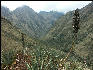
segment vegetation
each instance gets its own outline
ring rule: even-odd
[[[91,63],[93,59],[92,56],[90,57],[90,61],[87,57],[90,55],[93,55],[89,52],[92,52],[93,54],[93,50],[92,48],[93,44],[92,40],[93,36],[93,27],[92,29],[93,23],[92,24],[93,18],[93,10],[92,12],[93,6],[93,2],[91,3],[85,7],[79,10],[80,12],[80,29],[78,33],[77,34],[77,39],[75,40],[73,39],[73,35],[72,31],[73,33],[72,24],[73,22],[71,17],[73,17],[73,11],[68,12],[67,14],[63,16],[59,19],[57,20],[55,26],[51,28],[51,29],[45,37],[46,38],[43,38],[46,43],[51,46],[51,45],[58,49],[60,49],[65,52],[68,52],[70,47],[71,47],[71,44],[73,40],[75,41],[76,45],[75,49],[74,51],[77,56],[82,58],[82,59],[87,61],[87,64],[91,64],[89,65],[90,67],[92,63]],[[90,47],[91,49],[91,50],[89,49]]]
[[[47,19],[49,19],[48,17],[51,16],[51,18],[55,16],[58,18],[59,17],[53,14],[57,12],[42,12],[38,13],[39,15],[38,17],[35,12],[30,8],[26,6],[19,8],[17,8],[12,14],[13,20],[11,23],[12,18],[10,18],[11,13],[8,13],[5,15],[2,14],[3,17],[1,17],[1,58],[2,68],[3,70],[6,66],[8,67],[10,67],[5,70],[7,70],[11,67],[17,58],[16,54],[21,51],[25,51],[24,53],[22,52],[22,56],[23,55],[31,56],[29,58],[31,62],[30,63],[26,62],[25,63],[27,70],[64,70],[62,69],[69,70],[86,70],[90,69],[92,70],[93,58],[93,37],[93,16],[93,2],[81,9],[79,9],[80,13],[80,29],[78,33],[77,34],[77,40],[73,39],[73,33],[72,24],[73,22],[71,17],[73,17],[73,11],[71,11],[62,16],[54,23],[56,24],[49,24],[47,25],[52,25],[48,33],[47,29],[48,28],[46,25],[45,20],[50,23],[51,21],[51,23],[55,21],[56,20],[52,19],[48,21]],[[68,59],[67,57],[66,57],[70,51],[70,49],[73,45],[72,43],[74,40],[75,46],[69,55]],[[22,32],[24,35],[24,46],[23,48],[22,39]],[[33,35],[30,36],[27,34],[29,30],[33,30],[31,32]],[[46,30],[47,34],[43,34],[44,29],[43,31],[44,26],[46,26]],[[42,35],[40,36],[42,37],[38,36],[37,37],[40,37],[40,39],[33,37],[35,35]],[[44,21],[40,21],[42,17],[42,20],[44,17]],[[37,29],[36,33],[35,33],[34,29]],[[30,12],[32,12],[32,14],[27,14]],[[44,25],[40,23],[41,22],[45,24]],[[34,20],[32,17],[32,16],[35,18]],[[39,18],[38,20],[39,16],[41,16],[40,19]],[[9,11],[9,9],[5,10],[8,11]],[[35,26],[33,23],[36,23]],[[39,34],[39,32],[42,32],[42,33]],[[26,25],[28,26],[26,29]],[[17,64],[16,62],[16,66],[17,68]],[[53,15],[49,14],[52,13]],[[20,11],[23,10],[23,12]],[[3,11],[4,12],[6,13],[7,12]],[[66,61],[63,60],[67,59],[66,60]],[[24,13],[27,12],[26,14]],[[23,16],[18,16],[21,15]],[[29,17],[27,16],[30,15]],[[39,27],[38,29],[36,28]],[[31,17],[31,21],[30,19]],[[31,23],[29,23],[30,21]],[[39,23],[37,23],[38,21]],[[46,15],[47,13],[47,16]],[[29,29],[30,28],[32,29]],[[28,60],[28,57],[27,58]]]

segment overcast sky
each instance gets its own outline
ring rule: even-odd
[[[78,9],[82,8],[92,2],[90,1],[1,1],[1,5],[6,6],[8,8],[12,11],[18,7],[23,6],[21,5],[26,5],[33,9],[33,10],[37,12],[42,11],[47,11],[48,12],[53,10],[54,11],[64,12],[65,13],[69,11],[75,10],[76,8],[80,8]]]

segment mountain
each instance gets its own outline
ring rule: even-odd
[[[52,26],[50,24],[46,23],[45,24],[42,17],[42,20],[41,20],[36,12],[29,7],[28,6],[24,6],[19,8],[18,8],[13,11],[13,14],[16,15],[17,18],[18,19],[13,21],[19,25],[17,26],[21,26],[18,28],[23,27],[20,29],[24,29],[23,32],[24,30],[27,34],[28,31],[29,35],[30,35],[38,37],[40,37],[40,35],[43,35],[46,31],[49,26]]]
[[[58,49],[59,49],[65,52],[69,52],[69,48],[70,49],[72,45],[72,41],[74,40],[74,41],[76,45],[75,46],[74,54],[75,53],[74,57],[76,55],[83,59],[84,60],[86,60],[89,65],[92,63],[93,63],[92,60],[93,62],[93,56],[92,58],[93,54],[92,55],[93,51],[93,2],[91,2],[91,3],[84,7],[80,9],[79,8],[80,18],[80,28],[77,34],[77,38],[75,41],[73,38],[73,30],[72,25],[73,21],[72,20],[74,11],[69,11],[71,12],[65,13],[67,14],[63,16],[55,22],[55,24],[50,30],[48,33],[43,39],[48,45],[55,47]]]
[[[2,14],[1,12],[2,16],[4,16],[12,22],[15,23],[13,24],[22,30],[22,31],[32,37],[36,38],[40,38],[46,34],[56,19],[60,17],[58,16],[64,15],[62,14],[58,15],[60,14],[54,14],[56,15],[52,14],[51,17],[52,15],[51,20],[49,15],[51,14],[47,15],[46,16],[46,12],[45,14],[40,13],[36,13],[33,9],[28,6],[24,5],[24,6],[16,8],[14,11],[10,12],[8,8],[2,7],[1,10]],[[5,11],[7,11],[7,14],[5,14]],[[8,13],[9,11],[9,15],[7,15]],[[44,19],[45,18],[47,19]],[[53,19],[55,20],[52,20]]]
[[[7,51],[11,49],[20,50],[22,50],[23,46],[22,48],[22,34],[20,33],[24,33],[22,31],[15,26],[12,24],[14,23],[12,23],[8,20],[3,17],[1,17],[1,42],[2,40],[1,45],[1,49],[5,51]],[[30,43],[34,46],[36,42],[36,40],[35,39],[30,37],[26,35],[25,34],[25,38],[24,36],[26,42],[29,43]],[[27,45],[26,43],[25,45]]]
[[[1,62],[2,66],[1,67],[2,69],[6,67],[6,66],[12,66],[13,62],[17,59],[16,58],[17,53],[24,50],[22,42],[22,34],[20,33],[23,33],[20,29],[13,25],[13,23],[5,18],[6,17],[1,17]],[[42,41],[32,38],[25,34],[24,39],[24,47],[27,47],[27,51],[26,52],[27,54],[33,56],[30,58],[32,62],[32,66],[34,69],[38,69],[39,68],[37,63],[39,63],[39,60],[40,62],[40,64],[43,60],[48,61],[45,59],[47,59],[47,56],[52,55],[48,58],[49,60],[53,59],[54,60],[53,58],[57,56],[61,56],[59,57],[63,56],[63,54],[59,54],[60,52],[60,51],[50,47],[46,46]],[[43,59],[41,61],[39,59]],[[61,53],[63,53],[62,50]],[[46,69],[46,67],[43,68]],[[51,63],[52,65],[52,60]],[[44,65],[45,67],[45,62]],[[46,62],[48,63],[50,62]],[[11,67],[7,67],[9,68]],[[41,65],[42,67],[42,64]],[[35,66],[36,65],[38,66]]]
[[[33,69],[33,70],[37,69],[50,70],[58,70],[63,68],[64,66],[66,69],[67,70],[80,70],[84,69],[85,66],[84,61],[86,61],[87,65],[88,65],[87,70],[89,70],[88,67],[92,66],[91,70],[92,70],[93,66],[92,67],[93,61],[93,22],[93,2],[90,3],[90,4],[86,6],[81,9],[79,9],[80,17],[80,28],[77,34],[77,38],[75,39],[73,39],[74,34],[73,33],[72,23],[73,23],[72,19],[74,11],[71,11],[67,13],[64,15],[60,16],[61,14],[54,11],[48,12],[42,11],[38,13],[37,13],[31,8],[27,6],[24,6],[17,8],[13,11],[9,11],[9,9],[4,7],[2,7],[1,12],[1,57],[2,69],[6,67],[11,66],[16,58],[15,54],[16,55],[19,50],[24,51],[23,49],[22,38],[22,34],[20,33],[24,33],[25,34],[24,39],[25,42],[24,43],[27,48],[27,51],[25,48],[25,53],[30,56],[31,56],[30,61],[31,59],[31,67],[27,62],[28,69]],[[71,50],[68,50],[72,47],[73,43],[72,44],[73,40],[75,44],[75,47],[66,61],[67,62],[62,62],[64,58],[67,58],[66,56],[69,52]],[[42,40],[35,39],[37,38],[35,37],[42,39]],[[49,32],[48,33],[48,34],[45,33]]]
[[[64,15],[64,13],[55,11],[45,12],[47,11],[40,11],[38,14],[43,17],[46,21],[47,22],[52,24],[59,18],[63,15]]]
[[[23,33],[20,29],[13,25],[13,23],[8,20],[4,17],[1,17],[1,58],[2,68],[6,68],[2,66],[8,66],[12,64],[15,60],[16,59],[16,55],[19,51],[23,51],[24,48],[23,49],[22,38],[22,34],[20,33]],[[27,51],[32,51],[32,47],[33,49],[36,45],[36,49],[38,45],[39,46],[40,45],[39,41],[26,35],[25,33],[24,36],[24,47],[26,47],[31,49]]]
[[[3,16],[8,19],[11,20],[12,20],[12,14],[10,10],[9,9],[9,8],[2,6],[1,7],[1,16]]]
[[[30,37],[26,35],[24,37],[24,42],[25,40],[24,45],[25,45],[24,47],[27,47],[27,51],[25,48],[25,51],[24,55],[23,53],[21,54],[20,55],[20,57],[18,57],[19,59],[22,55],[26,57],[25,58],[26,59],[31,61],[30,63],[33,63],[31,64],[32,68],[30,68],[26,66],[28,70],[29,69],[33,69],[34,70],[42,67],[42,65],[44,70],[46,69],[49,70],[53,69],[51,70],[55,70],[59,69],[58,65],[63,62],[60,61],[60,58],[61,60],[64,56],[65,58],[65,53],[63,51],[55,49],[56,48],[51,48],[51,46],[45,45],[43,41],[40,41]],[[23,33],[22,31],[15,26],[10,21],[3,17],[1,17],[1,65],[2,63],[1,68],[2,70],[5,69],[5,68],[10,70],[10,68],[15,69],[15,67],[19,66],[18,67],[20,66],[15,63],[15,62],[17,59],[17,58],[16,54],[17,55],[23,51],[23,49],[24,51],[22,41],[22,37],[21,33]],[[78,62],[74,63],[75,62],[69,61],[68,60],[65,64],[67,68],[69,67],[68,63],[71,62],[75,65],[77,65],[77,63],[78,63],[78,66],[73,67],[76,69],[76,68],[80,69],[83,68],[83,63]],[[28,59],[26,56],[30,56],[29,57]],[[26,60],[21,60],[25,62]],[[20,64],[22,65],[25,63]],[[55,64],[56,62],[57,64],[57,65]],[[27,63],[28,65],[28,62],[26,62]],[[43,62],[44,64],[41,63]],[[19,61],[21,61],[20,59]],[[51,64],[48,64],[49,63]]]

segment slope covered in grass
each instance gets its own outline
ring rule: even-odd
[[[75,12],[71,11],[67,13],[67,14],[63,16],[59,19],[56,21],[56,23],[50,30],[43,40],[49,45],[54,46],[56,48],[61,50],[65,52],[69,52],[69,50],[72,45],[72,43],[73,39],[76,45],[74,46],[76,46],[74,51],[76,55],[80,56],[84,61],[85,59],[90,66],[93,62],[93,56],[92,58],[93,54],[92,56],[93,50],[93,2],[91,2],[91,3],[84,7],[80,9],[79,8],[80,18],[80,28],[77,34],[77,38],[75,41],[73,38],[73,30],[72,26],[73,22],[72,19],[73,21],[72,17],[73,19],[73,13]]]

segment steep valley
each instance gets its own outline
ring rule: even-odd
[[[14,61],[16,57],[14,57],[17,53],[17,52],[21,51],[26,50],[26,54],[30,55],[31,57],[30,59],[32,64],[30,68],[29,65],[27,65],[30,70],[39,70],[37,69],[46,70],[60,70],[61,67],[65,67],[66,69],[67,70],[84,70],[85,65],[84,62],[85,61],[86,61],[87,69],[92,70],[93,60],[93,2],[90,3],[81,9],[79,9],[80,19],[80,28],[77,34],[77,38],[75,39],[72,37],[74,36],[73,31],[73,26],[72,28],[73,20],[73,15],[74,11],[70,11],[66,13],[66,14],[54,11],[47,12],[43,11],[37,13],[31,8],[25,5],[21,7],[16,8],[14,11],[10,11],[9,9],[2,6],[1,9],[1,63],[3,64],[2,69],[4,66],[11,66]],[[73,50],[70,54],[66,62],[63,62],[64,58],[65,59],[69,52],[71,47],[73,46],[73,41],[75,44],[75,46]],[[25,48],[23,47],[22,40],[22,32],[24,35],[24,40]]]

